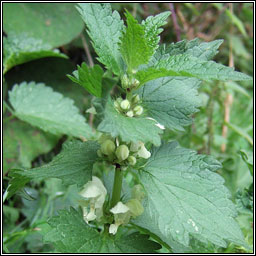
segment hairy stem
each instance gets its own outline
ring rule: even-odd
[[[111,208],[115,206],[120,200],[122,187],[123,172],[120,168],[116,168],[115,172],[114,183],[112,191]]]

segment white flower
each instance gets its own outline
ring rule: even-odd
[[[144,143],[140,148],[138,152],[138,156],[144,158],[144,159],[148,159],[151,155],[151,154],[146,148],[144,145]]]
[[[119,225],[115,224],[111,224],[109,228],[109,233],[115,235],[117,232]]]
[[[114,207],[110,209],[110,213],[111,212],[114,214],[125,213],[129,211],[129,209],[125,204],[124,205],[121,201],[117,203]]]
[[[91,181],[90,181],[84,185],[84,188],[79,194],[83,197],[89,200],[90,210],[88,214],[87,209],[87,207],[83,207],[83,212],[84,220],[87,222],[101,217],[103,213],[103,210],[102,210],[106,195],[107,195],[107,191],[103,184],[101,180],[95,176],[93,176]]]
[[[129,222],[131,215],[130,210],[129,212],[129,207],[128,207],[124,204],[122,202],[118,202],[114,207],[110,209],[110,213],[111,211],[114,215],[115,223],[110,225],[109,232],[110,233],[114,235],[117,231],[119,226],[123,224],[127,224]]]
[[[146,148],[143,142],[139,141],[137,142],[132,142],[130,147],[130,151],[135,152],[137,152],[137,155],[140,157],[147,159],[151,156],[151,154]]]

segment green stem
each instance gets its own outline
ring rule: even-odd
[[[111,208],[115,206],[120,200],[122,187],[123,172],[120,168],[116,168],[115,172],[114,183],[112,192],[111,207]]]

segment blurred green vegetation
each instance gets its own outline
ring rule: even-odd
[[[67,137],[59,138],[48,134],[12,118],[11,114],[8,109],[8,92],[14,84],[24,81],[31,81],[42,82],[72,99],[89,121],[90,114],[85,112],[91,105],[91,97],[86,92],[65,77],[75,69],[75,65],[85,61],[89,63],[91,57],[96,64],[96,55],[92,48],[88,37],[79,20],[73,4],[65,4],[65,8],[59,4],[47,4],[46,9],[50,11],[45,14],[45,8],[37,8],[39,4],[4,4],[4,31],[6,36],[13,31],[12,24],[23,24],[19,30],[39,39],[44,43],[52,43],[52,47],[58,46],[60,51],[68,56],[70,60],[59,58],[44,58],[28,62],[15,66],[5,74],[3,90],[4,104],[3,112],[4,118],[4,140],[3,144],[4,152],[4,169],[3,186],[6,190],[9,178],[8,171],[13,167],[34,167],[48,162],[60,151],[62,143]],[[252,82],[216,82],[208,83],[202,82],[199,92],[202,101],[202,106],[199,112],[194,115],[194,123],[182,132],[174,132],[166,129],[163,138],[167,140],[177,140],[182,146],[196,150],[200,153],[212,155],[222,162],[223,168],[219,171],[231,193],[239,214],[237,219],[247,241],[252,247],[253,241],[253,216],[252,205],[253,191],[252,186],[253,176],[253,86]],[[211,41],[217,39],[225,39],[215,60],[220,63],[232,66],[237,70],[249,75],[253,76],[253,3],[247,3],[132,3],[113,3],[112,8],[120,12],[122,17],[126,8],[140,21],[150,15],[154,15],[167,10],[171,10],[172,14],[161,36],[161,43],[167,44],[185,39],[191,40],[197,37],[204,41]],[[77,192],[74,187],[64,188],[57,179],[32,182],[29,188],[5,202],[3,208],[3,231],[4,251],[14,253],[28,253],[49,252],[53,249],[41,242],[41,234],[47,232],[45,221],[49,215],[55,214],[57,210],[73,204],[75,196]],[[196,245],[197,250],[222,253],[249,253],[245,249],[230,244],[226,250],[212,246],[205,248]],[[70,15],[69,22],[73,23],[76,29],[64,36],[71,28],[66,28],[66,15]],[[29,19],[27,14],[33,13],[36,21],[28,24]],[[53,32],[51,24],[53,20],[57,25]],[[41,148],[35,147],[36,142],[40,142]],[[13,10],[21,15],[13,16]],[[27,193],[35,200],[28,198]],[[160,252],[168,252],[164,248]]]

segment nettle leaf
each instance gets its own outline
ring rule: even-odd
[[[97,159],[97,151],[99,146],[96,142],[90,141],[85,142],[75,141],[69,141],[64,144],[61,153],[54,157],[52,161],[46,165],[28,170],[24,169],[13,169],[9,174],[12,178],[10,182],[10,186],[8,189],[8,197],[10,197],[19,190],[25,186],[30,180],[39,179],[56,178],[61,179],[64,185],[69,186],[67,185],[77,184],[78,187],[82,187],[85,183],[91,180],[92,174],[92,169],[93,165]]]
[[[153,66],[143,70],[138,71],[134,77],[140,81],[140,86],[150,80],[166,76],[174,76],[195,77],[205,81],[214,80],[219,80],[224,81],[231,80],[235,81],[244,80],[249,80],[253,79],[249,76],[240,72],[234,71],[234,69],[212,61],[206,61],[202,59],[194,57],[188,54],[179,54],[177,55],[173,55],[166,59],[161,60]]]
[[[24,82],[19,85],[16,84],[9,93],[9,100],[15,111],[15,115],[20,119],[29,123],[34,126],[38,127],[53,134],[65,134],[76,137],[83,137],[87,138],[93,135],[90,126],[85,122],[85,118],[79,114],[79,109],[73,105],[73,100],[64,97],[59,93],[53,91],[52,88],[48,87],[41,83],[37,84],[33,82],[28,83]]]
[[[104,117],[103,121],[99,124],[98,129],[100,132],[110,133],[112,137],[120,136],[123,141],[128,142],[132,142],[141,141],[145,143],[150,142],[159,147],[161,141],[160,140],[160,135],[163,131],[155,124],[158,124],[154,121],[143,117],[127,117],[118,112],[115,108],[112,101],[109,99],[105,107]]]
[[[33,81],[37,83],[43,83],[53,88],[53,90],[60,93],[64,96],[74,100],[74,104],[82,111],[86,108],[86,97],[88,96],[87,92],[84,88],[79,85],[72,82],[66,75],[67,74],[72,73],[73,70],[75,70],[75,66],[69,60],[61,58],[47,58],[35,60],[19,66],[19,69],[13,69],[8,72],[5,76],[7,83],[11,85],[15,84],[19,84],[25,81]]]
[[[87,67],[86,63],[83,62],[80,68],[79,64],[77,67],[77,70],[73,72],[73,76],[69,75],[67,75],[73,82],[77,83],[83,87],[89,92],[93,95],[97,97],[101,97],[102,91],[102,77],[104,73],[103,69],[98,65],[94,65],[93,67]]]
[[[222,39],[211,41],[213,42],[202,42],[197,38],[194,39],[189,41],[185,40],[176,43],[172,43],[168,46],[164,44],[160,45],[160,46],[150,60],[149,64],[146,66],[149,67],[153,66],[159,61],[164,59],[168,59],[171,55],[185,54],[185,53],[203,60],[209,60],[213,58],[218,52],[218,50],[219,46],[223,43]]]
[[[127,26],[126,30],[121,37],[120,50],[130,72],[134,69],[136,69],[139,65],[147,63],[152,55],[154,54],[154,45],[150,45],[149,41],[151,34],[146,34],[145,27],[139,24],[137,20],[127,11],[125,15],[127,19]]]
[[[214,172],[221,167],[220,163],[211,157],[204,155],[197,155],[196,152],[178,146],[177,142],[171,142],[153,150],[151,157],[139,173],[140,180],[146,190],[147,196],[144,202],[144,213],[134,220],[135,224],[149,230],[159,236],[161,239],[172,247],[172,241],[188,247],[190,240],[190,236],[202,242],[207,243],[208,241],[221,247],[227,247],[226,241],[232,242],[238,245],[246,246],[243,236],[238,224],[235,222],[236,212],[234,205],[230,200],[230,193],[224,185],[224,180],[221,176]]]
[[[61,53],[60,53],[58,49],[52,50],[52,46],[48,44],[43,43],[41,39],[36,39],[28,36],[26,33],[20,34],[9,33],[7,38],[5,37],[3,42],[4,44],[4,61],[3,59],[4,70],[3,72],[4,74],[13,67],[17,65],[21,64],[37,59],[47,57],[58,57],[67,58],[67,56]]]
[[[20,167],[31,168],[31,161],[40,155],[49,152],[57,143],[59,138],[56,136],[42,131],[33,127],[28,124],[16,119],[11,121],[6,122],[3,126],[4,131],[3,134],[3,170],[5,174],[10,168],[16,167]]]
[[[142,21],[142,26],[144,27],[145,33],[145,38],[146,38],[149,45],[155,50],[158,48],[158,44],[160,40],[160,36],[158,35],[164,30],[161,28],[160,27],[165,25],[167,23],[166,20],[172,12],[167,11],[154,16],[150,16],[144,21]]]
[[[70,211],[66,210],[60,210],[58,216],[51,217],[48,223],[53,229],[44,235],[44,242],[53,244],[57,252],[66,253],[151,253],[162,247],[158,244],[149,240],[147,235],[142,235],[138,233],[133,233],[128,235],[124,235],[120,237],[106,234],[101,234],[97,231],[86,224],[82,217],[82,215],[73,208],[70,208]]]
[[[92,44],[95,50],[99,57],[98,60],[106,66],[106,68],[111,70],[114,74],[119,75],[122,73],[123,62],[122,59],[118,44],[121,36],[121,34],[124,29],[124,25],[117,10],[112,13],[111,5],[108,3],[104,4],[94,3],[81,3],[77,4],[77,8],[80,13],[82,18],[87,26],[87,30],[88,34],[92,40]]]
[[[41,39],[44,43],[48,43],[53,47],[58,47],[69,43],[83,31],[83,23],[74,7],[74,3],[36,3],[15,3],[3,3],[3,30],[9,35],[10,31],[17,34],[22,33],[27,33],[29,37]]]
[[[138,92],[143,102],[143,106],[147,109],[148,115],[155,119],[161,124],[170,129],[184,131],[183,127],[191,124],[192,120],[191,115],[196,112],[197,112],[201,102],[199,98],[197,89],[198,89],[200,82],[199,80],[194,78],[176,77],[164,77],[147,83],[146,85],[140,88]]]

